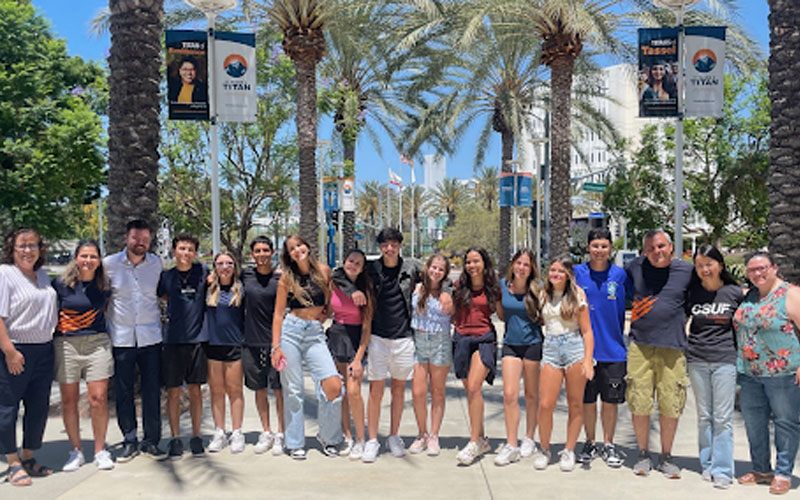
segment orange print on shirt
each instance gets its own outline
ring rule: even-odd
[[[95,320],[99,312],[98,310],[90,310],[80,315],[76,310],[64,309],[59,312],[58,331],[65,333],[76,331],[89,327]]]
[[[658,298],[654,296],[648,296],[634,301],[631,316],[631,321],[634,322],[641,318],[650,312]]]

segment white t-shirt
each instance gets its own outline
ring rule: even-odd
[[[569,320],[565,320],[561,315],[561,307],[563,296],[563,292],[554,291],[552,299],[544,302],[542,309],[542,316],[545,322],[545,336],[554,336],[566,334],[580,329],[577,314]],[[579,309],[587,307],[587,303],[583,294],[579,293],[578,297],[579,303]]]
[[[45,270],[40,268],[36,273],[37,284],[28,279],[16,265],[8,264],[1,264],[0,269],[0,316],[12,342],[22,344],[39,344],[51,341],[58,318],[57,293],[51,286],[51,281]]]

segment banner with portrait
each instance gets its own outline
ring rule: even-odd
[[[257,117],[256,64],[255,33],[237,33],[216,31],[214,46],[214,81],[216,104],[214,109],[220,122],[255,122]]]
[[[686,66],[685,92],[685,115],[692,117],[719,117],[723,116],[724,96],[724,73],[726,42],[726,27],[685,27]]]
[[[678,49],[678,28],[643,28],[638,30],[639,44],[639,69],[638,90],[640,117],[677,116],[679,94],[677,81],[679,68]]]
[[[184,120],[209,120],[207,45],[207,33],[203,31],[177,30],[166,30],[166,54],[168,111],[169,119]]]

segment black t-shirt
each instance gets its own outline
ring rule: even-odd
[[[686,318],[685,303],[687,289],[691,280],[693,265],[674,258],[667,268],[659,268],[653,267],[645,256],[635,258],[627,267],[626,271],[633,295],[633,309],[631,318],[630,337],[639,344],[684,350],[686,346],[685,323]]]
[[[244,336],[246,345],[256,347],[270,347],[272,339],[272,327],[278,283],[281,275],[274,270],[268,274],[261,274],[253,266],[243,271],[241,277],[247,299],[245,306],[245,317]]]
[[[59,276],[52,281],[52,285],[57,294],[59,309],[59,315],[55,336],[81,336],[107,332],[105,317],[105,307],[111,293],[110,289],[106,291],[102,291],[95,285],[94,281],[86,282],[79,281],[74,289],[63,283]]]
[[[688,361],[732,364],[736,363],[736,351],[735,336],[732,325],[732,319],[736,310],[743,299],[743,290],[737,285],[728,284],[716,291],[707,291],[699,282],[690,288],[687,301],[687,307],[691,319],[690,332],[686,354]]]
[[[383,272],[380,278],[381,282],[379,288],[380,292],[376,298],[376,310],[372,325],[372,334],[382,338],[393,339],[406,338],[412,335],[407,307],[398,281],[401,265],[399,264],[393,268],[383,267]]]
[[[204,326],[204,317],[207,269],[199,263],[193,263],[189,271],[180,271],[175,267],[162,271],[157,290],[158,297],[167,297],[167,310],[168,322],[164,332],[164,344],[198,343],[208,341],[208,334]]]
[[[244,312],[246,301],[244,296],[239,306],[230,305],[230,301],[233,295],[231,285],[220,286],[220,293],[217,305],[216,307],[206,306],[206,322],[209,335],[209,345],[241,346],[244,341]]]

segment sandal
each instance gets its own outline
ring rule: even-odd
[[[779,476],[775,476],[771,483],[769,490],[769,493],[779,495],[786,494],[789,490],[791,486],[791,480],[788,478]]]
[[[31,477],[45,477],[53,474],[53,470],[48,467],[37,462],[34,457],[29,459],[25,460],[24,459],[21,463],[27,473]]]
[[[11,485],[16,486],[30,486],[32,483],[31,477],[29,476],[27,472],[22,465],[9,466],[7,473],[7,480]]]
[[[762,473],[754,471],[751,471],[738,478],[738,483],[744,485],[753,485],[758,484],[763,485],[767,485],[771,483],[773,479],[774,475],[773,473]]]

